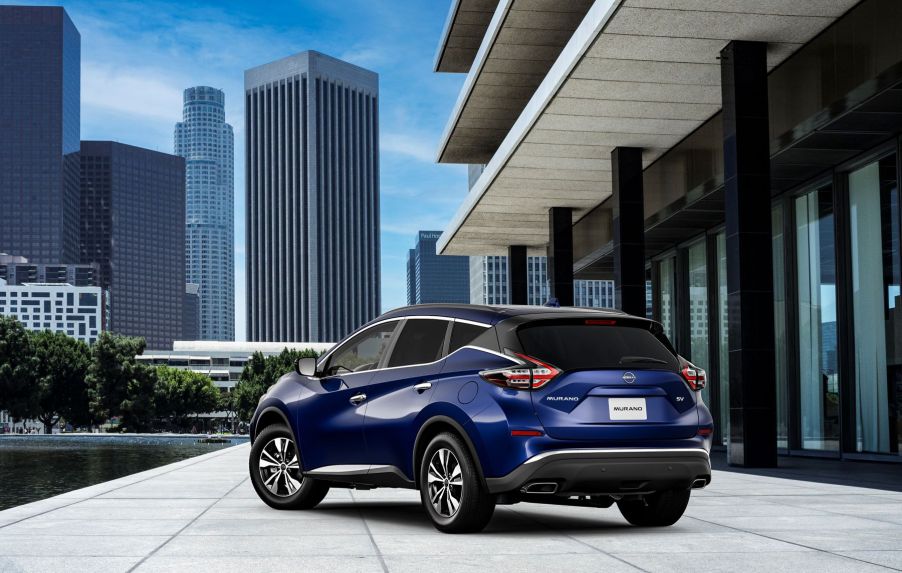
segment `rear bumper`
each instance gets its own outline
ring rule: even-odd
[[[544,452],[529,459],[505,476],[485,479],[490,493],[518,492],[537,482],[558,484],[553,493],[557,495],[590,495],[613,494],[623,495],[691,487],[696,480],[705,480],[705,485],[711,481],[711,468],[709,454],[705,449],[698,448],[638,449],[569,449]],[[526,499],[543,495],[523,492]]]

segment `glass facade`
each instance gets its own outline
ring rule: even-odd
[[[855,451],[873,453],[898,453],[899,437],[899,398],[902,381],[902,318],[899,313],[902,278],[899,253],[900,209],[897,176],[896,155],[892,154],[851,172],[848,176],[848,192],[850,227],[852,323],[855,349],[853,362],[855,426],[856,430]]]
[[[199,286],[200,318],[199,339],[228,341],[234,339],[234,139],[232,126],[225,122],[224,93],[212,87],[198,86],[184,90],[183,121],[175,124],[174,153],[186,159],[186,281]]]
[[[73,263],[78,261],[79,227],[80,64],[80,35],[64,9],[59,7],[0,6],[0,203],[4,217],[0,229],[0,252],[26,257],[32,263]]]
[[[687,248],[688,269],[689,329],[689,358],[692,363],[706,370],[710,370],[709,348],[708,311],[708,282],[706,242],[702,240],[692,245]],[[710,389],[706,387],[702,392],[703,399],[710,404]]]
[[[727,259],[726,250],[726,236],[724,232],[720,232],[715,236],[717,268],[716,276],[717,282],[717,312],[716,317],[718,328],[717,350],[718,360],[717,380],[718,400],[715,407],[719,408],[720,432],[724,443],[728,443],[730,425],[729,412],[729,352],[728,335],[729,331],[728,312]]]
[[[783,203],[778,203],[771,212],[773,244],[773,267],[775,351],[775,372],[777,393],[776,397],[777,413],[777,435],[778,447],[785,449],[789,447],[789,421],[788,417],[789,397],[789,392],[787,371],[789,363],[788,358],[788,346],[786,316],[787,309],[786,298],[785,253],[786,243],[784,237],[784,227],[785,221]],[[726,325],[725,308],[723,325]]]

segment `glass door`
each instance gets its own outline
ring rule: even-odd
[[[896,155],[892,154],[849,174],[849,194],[851,253],[851,291],[855,349],[853,365],[855,385],[856,450],[860,452],[881,453],[899,453],[899,396],[902,385],[902,307],[900,288],[902,281],[899,253],[900,219],[896,164]]]
[[[725,446],[729,441],[730,431],[729,400],[729,374],[730,368],[728,335],[729,331],[728,304],[727,262],[725,232],[721,231],[716,235],[717,283],[717,314],[716,319],[719,326],[718,341],[718,378],[716,382],[718,386],[720,421],[722,440]]]
[[[800,428],[803,449],[838,451],[840,434],[839,376],[837,368],[836,309],[836,274],[833,199],[832,187],[828,186],[795,198],[798,324]]]
[[[659,282],[657,294],[660,302],[660,311],[661,315],[660,320],[665,334],[674,346],[676,347],[675,333],[674,329],[675,323],[675,258],[671,256],[661,260],[659,263]]]
[[[705,239],[688,247],[687,251],[689,283],[689,326],[690,330],[689,345],[690,353],[689,360],[697,366],[706,370],[710,370],[709,350],[708,319],[707,252]],[[710,389],[706,387],[702,391],[702,395],[705,402],[710,403]]]

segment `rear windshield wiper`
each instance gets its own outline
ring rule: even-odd
[[[619,362],[620,364],[639,363],[665,364],[669,363],[665,360],[651,357],[640,356],[622,356]]]

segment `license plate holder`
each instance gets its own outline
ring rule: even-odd
[[[647,409],[646,398],[608,398],[609,416],[612,421],[617,420],[647,420]]]

